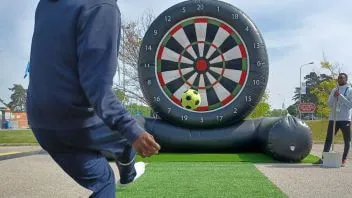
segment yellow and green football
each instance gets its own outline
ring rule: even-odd
[[[181,105],[186,108],[191,110],[195,110],[196,109],[200,106],[201,102],[201,97],[198,91],[191,89],[189,89],[183,93],[181,97]]]

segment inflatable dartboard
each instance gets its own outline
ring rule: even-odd
[[[250,114],[260,100],[266,88],[268,77],[268,59],[265,44],[261,34],[249,17],[242,11],[228,3],[212,0],[190,0],[178,4],[168,9],[158,16],[147,31],[142,43],[140,50],[138,73],[142,91],[152,109],[158,116],[175,124],[187,127],[208,128],[229,125],[242,120]],[[197,109],[191,110],[181,106],[181,94],[190,89],[197,90],[201,96],[201,103]]]

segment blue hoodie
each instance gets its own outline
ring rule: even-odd
[[[27,101],[27,110],[30,127],[35,128],[40,128],[59,131],[77,129],[100,125],[104,123],[114,130],[118,131],[132,143],[138,138],[143,129],[139,127],[129,113],[121,104],[112,90],[114,76],[116,72],[121,20],[119,10],[115,0],[40,0],[35,13],[35,22],[30,59],[30,71]]]

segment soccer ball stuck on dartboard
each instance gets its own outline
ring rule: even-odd
[[[201,102],[201,97],[198,91],[191,89],[190,89],[186,91],[182,94],[181,101],[181,105],[186,108],[191,110],[195,110],[196,109],[200,106]]]

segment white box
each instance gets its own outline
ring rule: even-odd
[[[328,168],[339,168],[341,167],[342,159],[342,155],[339,153],[334,151],[332,152],[323,152],[323,162],[322,166]]]

